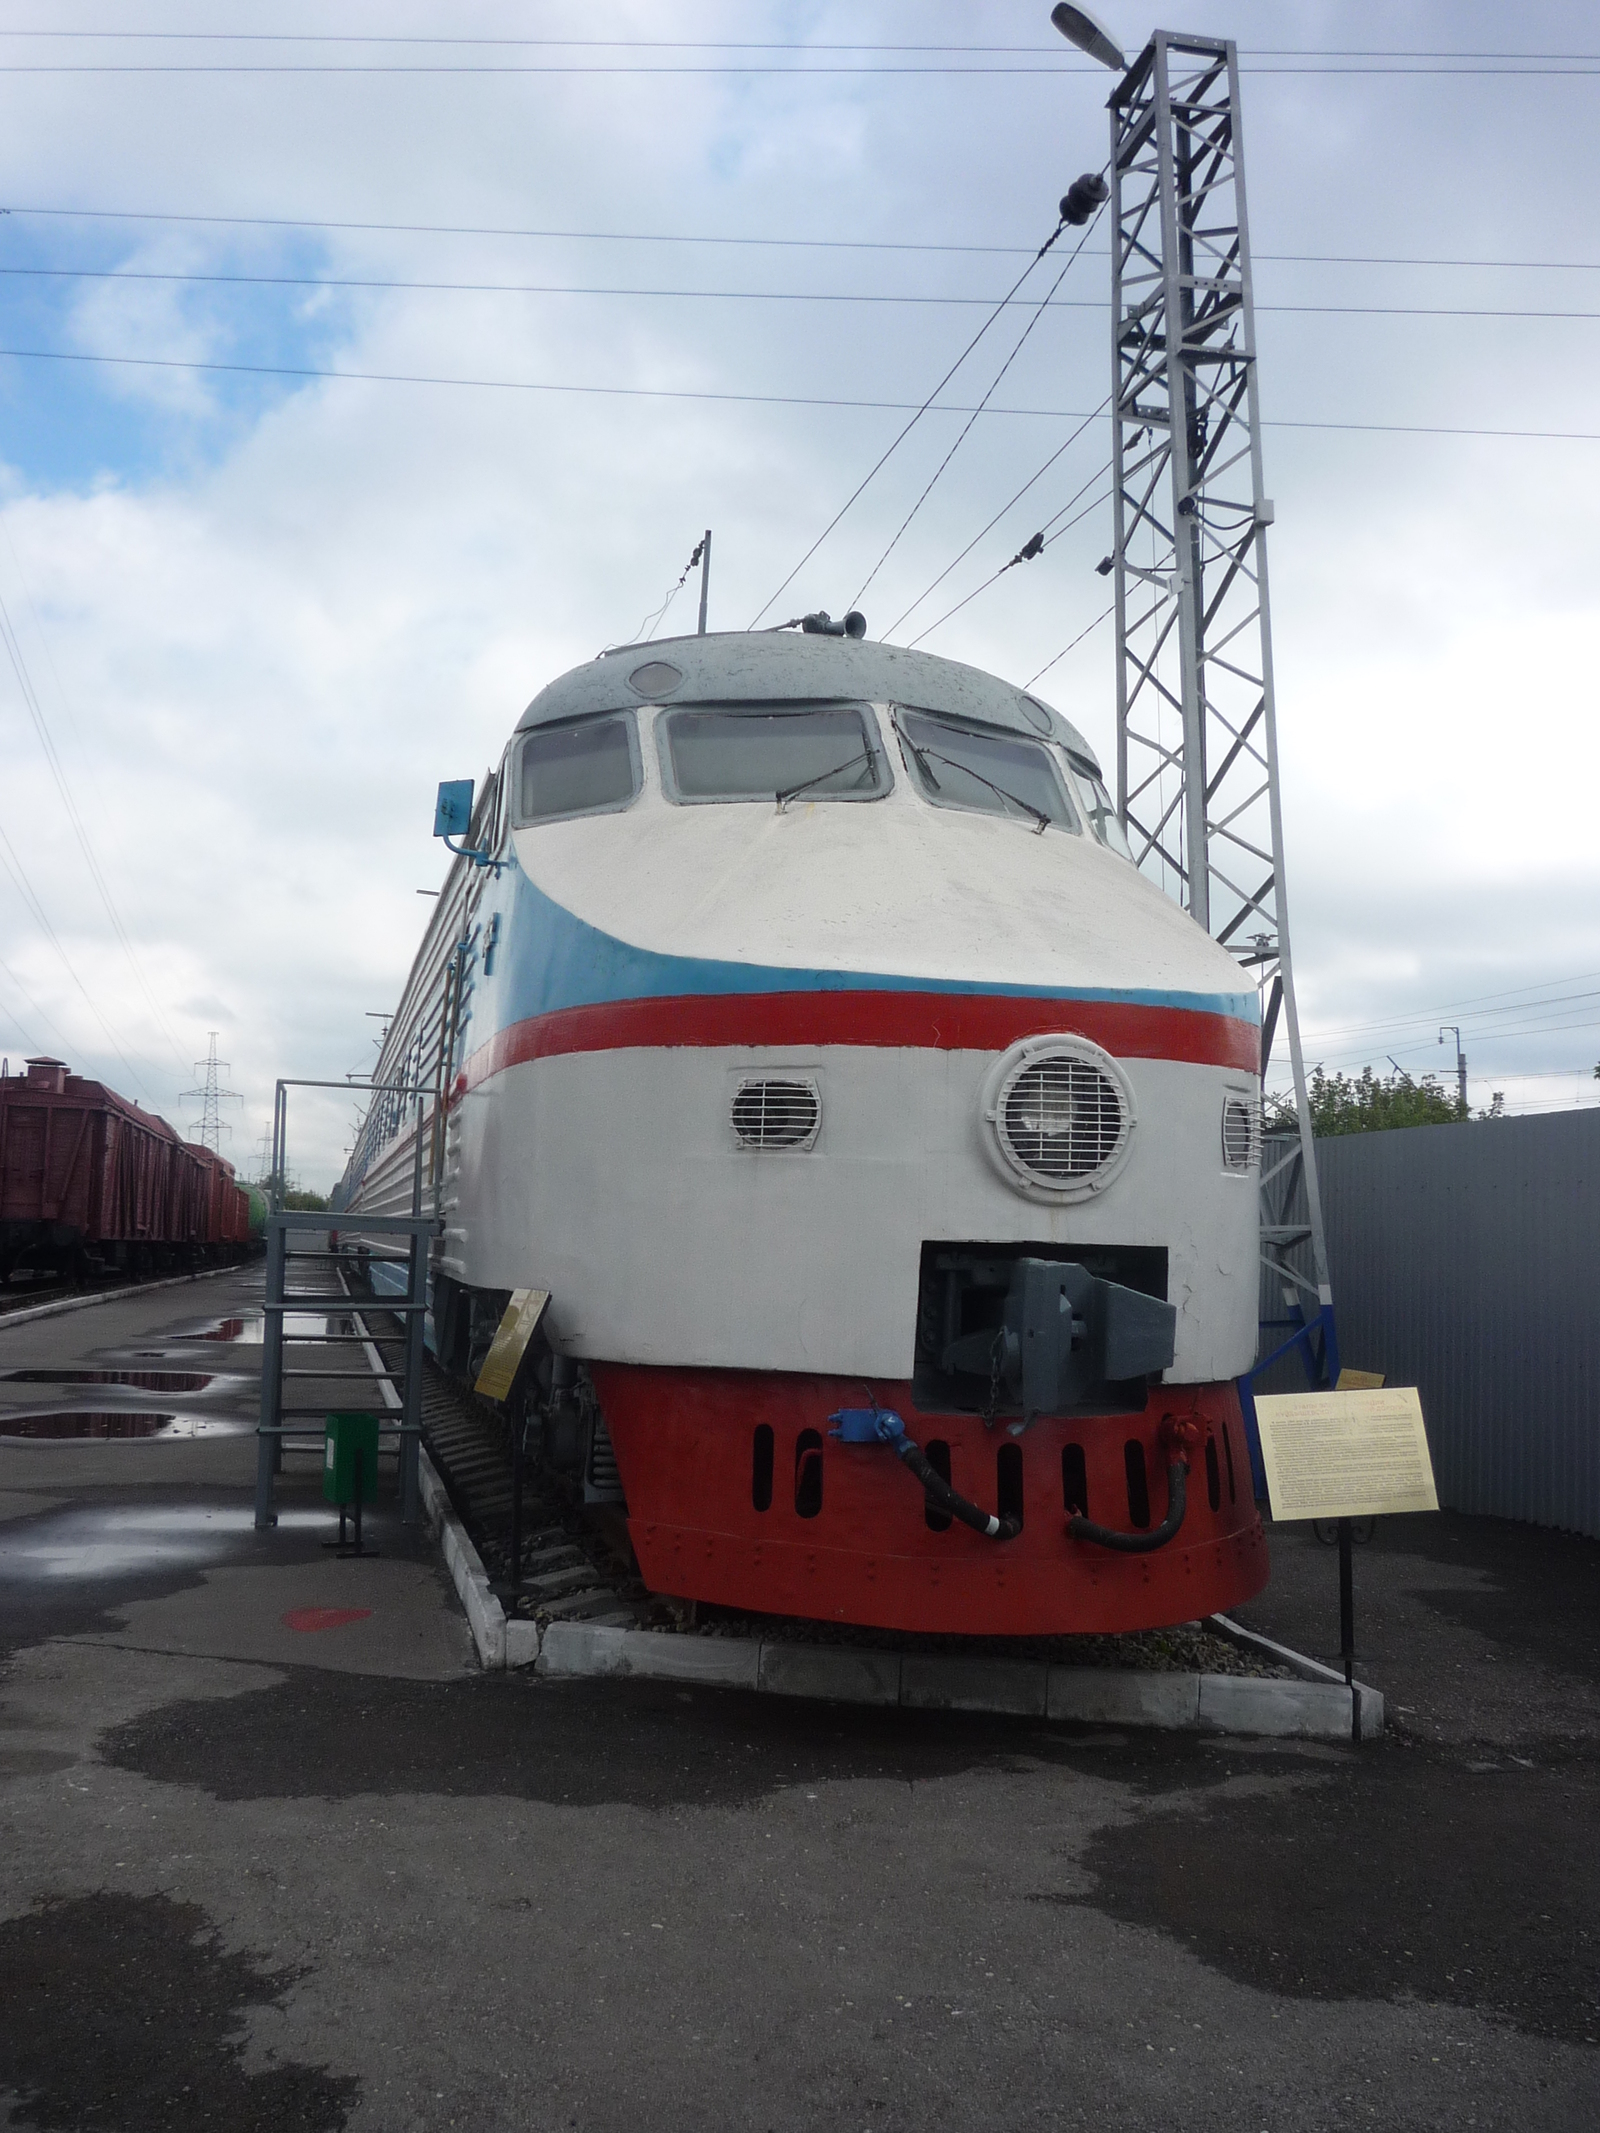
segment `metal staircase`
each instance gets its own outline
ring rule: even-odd
[[[419,1460],[422,1374],[431,1240],[438,1232],[437,1216],[422,1211],[422,1099],[434,1092],[412,1083],[384,1083],[370,1091],[418,1108],[410,1213],[357,1213],[347,1227],[331,1228],[327,1212],[273,1210],[267,1220],[263,1344],[255,1512],[258,1530],[275,1525],[274,1488],[286,1445],[321,1446],[329,1411],[370,1414],[378,1420],[380,1447],[389,1439],[398,1455],[402,1520],[411,1525],[420,1519]],[[348,1082],[279,1080],[275,1092],[272,1176],[280,1188],[286,1174],[288,1091],[292,1088],[349,1088]],[[380,1311],[400,1320],[403,1330],[398,1364],[383,1351],[364,1315]],[[355,1271],[368,1289],[375,1269],[397,1293],[363,1297],[348,1276]]]

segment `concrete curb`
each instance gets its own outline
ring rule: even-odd
[[[1338,1670],[1299,1653],[1241,1625],[1225,1614],[1210,1617],[1208,1625],[1224,1636],[1268,1660],[1289,1667],[1305,1682],[1334,1690],[1344,1711],[1348,1725],[1351,1691]],[[1360,1713],[1361,1738],[1375,1738],[1384,1731],[1385,1711],[1382,1693],[1358,1681],[1354,1685]]]
[[[548,1677],[634,1677],[697,1683],[836,1702],[1028,1716],[1080,1723],[1106,1723],[1177,1730],[1345,1740],[1352,1738],[1351,1696],[1341,1677],[1315,1662],[1216,1617],[1218,1630],[1294,1669],[1297,1679],[1067,1667],[1031,1662],[729,1638],[705,1638],[577,1623],[550,1623],[540,1635],[534,1623],[512,1621],[502,1639],[506,1665],[530,1665]],[[1382,1695],[1359,1684],[1362,1739],[1375,1738],[1383,1729]]]
[[[1057,1721],[1263,1736],[1351,1740],[1352,1694],[1337,1671],[1217,1615],[1207,1622],[1217,1633],[1294,1672],[1295,1680],[1248,1676],[1073,1667],[1037,1662],[735,1638],[707,1638],[578,1622],[538,1623],[507,1616],[425,1450],[418,1459],[423,1507],[467,1616],[482,1667],[493,1670],[527,1667],[550,1678],[632,1677],[729,1688],[822,1701],[1031,1717]],[[1361,1740],[1376,1738],[1384,1729],[1382,1694],[1357,1682]]]
[[[10,1326],[34,1321],[85,1307],[146,1294],[171,1287],[189,1285],[230,1273],[236,1273],[252,1262],[242,1261],[230,1266],[206,1269],[196,1273],[167,1277],[104,1291],[56,1300],[46,1304],[9,1311],[0,1311],[0,1333]]]
[[[422,1505],[431,1530],[439,1540],[444,1560],[469,1621],[481,1666],[491,1670],[504,1669],[508,1663],[508,1624],[501,1604],[495,1596],[478,1552],[454,1511],[443,1484],[424,1449],[419,1449],[419,1476]],[[514,1624],[514,1628],[531,1629],[532,1624]]]
[[[699,1638],[578,1623],[553,1622],[546,1627],[541,1642],[535,1633],[533,1662],[538,1673],[556,1676],[631,1676],[751,1689],[757,1688],[761,1647],[755,1640]],[[534,1623],[518,1625],[534,1632]]]

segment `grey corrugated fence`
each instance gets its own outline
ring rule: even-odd
[[[1521,1519],[1600,1537],[1600,1109],[1340,1136],[1317,1142],[1341,1360],[1420,1389],[1442,1505],[1465,1511]]]

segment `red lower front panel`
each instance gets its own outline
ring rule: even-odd
[[[874,1388],[936,1465],[947,1446],[951,1486],[985,1510],[1021,1512],[1022,1532],[1009,1542],[986,1539],[957,1522],[939,1531],[930,1522],[922,1490],[887,1445],[844,1445],[827,1437],[829,1413],[865,1402],[860,1382],[821,1376],[591,1364],[627,1496],[631,1535],[645,1581],[653,1591],[751,1610],[907,1630],[1003,1635],[1119,1632],[1167,1625],[1237,1606],[1262,1588],[1269,1572],[1236,1393],[1231,1384],[1158,1388],[1143,1413],[1035,1422],[1019,1439],[975,1416],[918,1413],[905,1383]],[[1161,1429],[1165,1416],[1193,1423],[1186,1520],[1172,1542],[1148,1555],[1125,1556],[1066,1534],[1069,1509],[1120,1532],[1159,1525],[1167,1513],[1167,1452]]]

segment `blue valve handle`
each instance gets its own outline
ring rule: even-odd
[[[846,1444],[888,1444],[922,1486],[925,1494],[934,1505],[985,1537],[1002,1540],[1014,1538],[1021,1528],[1017,1520],[988,1513],[958,1494],[927,1460],[915,1442],[907,1434],[902,1419],[891,1411],[876,1407],[839,1410],[829,1417],[830,1436]]]
[[[830,1436],[847,1443],[891,1443],[906,1437],[905,1427],[901,1419],[891,1411],[875,1407],[844,1409],[829,1416]]]

